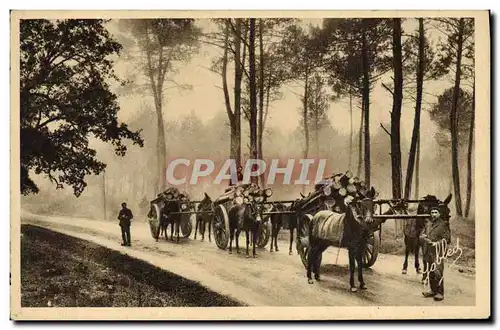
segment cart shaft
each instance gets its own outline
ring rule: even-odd
[[[275,201],[266,201],[261,204],[271,204],[284,203],[282,204],[287,203],[292,203],[296,201],[294,200],[279,200]]]
[[[169,212],[170,215],[176,215],[193,214],[212,214],[215,212],[211,211],[200,211],[196,212],[192,211],[194,212]]]
[[[424,200],[420,200],[402,199],[380,199],[378,200],[374,200],[373,202],[377,204],[381,204],[388,203],[397,202],[414,203],[418,203],[427,202]]]
[[[430,216],[430,214],[425,214],[407,215],[399,214],[396,214],[392,215],[373,215],[372,217],[375,219],[406,219],[425,218],[429,218]]]
[[[262,215],[268,215],[285,214],[296,214],[296,212],[292,211],[281,211],[277,212],[263,212]]]

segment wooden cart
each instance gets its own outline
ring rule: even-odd
[[[148,220],[151,234],[154,239],[158,240],[160,233],[160,225],[162,217],[169,217],[177,215],[181,217],[179,230],[183,238],[187,238],[191,235],[193,227],[193,204],[190,200],[189,196],[186,192],[182,192],[174,187],[166,190],[158,195],[155,199],[150,202],[150,210],[148,214]]]

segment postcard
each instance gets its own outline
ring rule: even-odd
[[[489,11],[11,11],[11,320],[282,320],[485,319],[491,317],[490,278],[490,20]]]

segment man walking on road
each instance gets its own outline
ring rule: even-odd
[[[130,209],[127,208],[127,204],[125,202],[121,204],[122,208],[119,213],[118,218],[120,220],[119,224],[121,228],[122,238],[123,241],[122,246],[131,246],[131,237],[130,233],[131,219],[133,219],[133,215]]]
[[[430,287],[430,291],[423,292],[424,297],[433,297],[434,300],[439,301],[444,300],[444,258],[438,258],[437,252],[438,250],[442,251],[451,240],[449,228],[440,215],[440,211],[438,207],[434,207],[430,209],[431,219],[426,224],[425,231],[421,234],[420,238],[423,248],[423,256],[424,260],[427,264],[427,270]],[[440,245],[439,249],[436,245]]]

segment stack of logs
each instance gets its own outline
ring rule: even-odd
[[[345,212],[346,205],[356,197],[363,197],[367,190],[366,184],[357,177],[354,177],[351,171],[347,171],[344,173],[338,173],[323,179],[315,185],[315,189],[307,196],[295,203],[294,209],[308,210],[313,209],[318,206],[322,205],[327,198],[332,211],[341,213]]]
[[[178,188],[174,187],[169,187],[164,191],[158,194],[156,198],[150,202],[151,206],[153,204],[157,204],[162,211],[168,203],[181,201],[184,202],[189,203],[189,195],[185,192],[181,192]],[[151,207],[148,213],[148,218],[155,218],[154,213],[152,213],[153,208]]]
[[[214,201],[214,204],[221,204],[232,200],[238,196],[248,195],[252,195],[259,191],[259,187],[253,183],[239,183],[239,184],[226,188],[224,192]]]
[[[178,188],[174,187],[169,187],[163,192],[159,194],[158,193],[158,198],[164,199],[165,201],[180,200],[189,200],[189,195],[185,192],[181,192]]]

